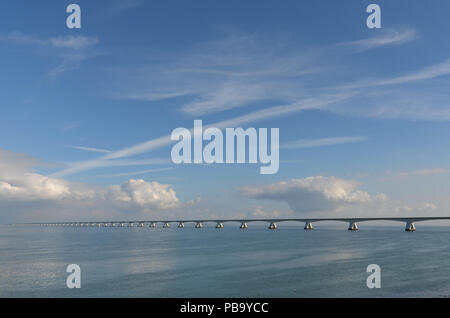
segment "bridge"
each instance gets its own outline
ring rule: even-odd
[[[405,231],[412,232],[416,231],[415,223],[420,222],[427,221],[450,220],[450,217],[402,217],[382,218],[289,218],[269,219],[265,218],[255,219],[214,219],[176,220],[132,221],[80,222],[27,223],[26,225],[53,226],[89,227],[147,227],[154,228],[161,223],[163,228],[169,228],[173,223],[179,228],[184,228],[186,223],[193,223],[195,228],[203,228],[203,223],[213,223],[217,229],[223,228],[225,223],[240,223],[240,229],[248,229],[249,223],[254,222],[264,222],[269,224],[268,229],[274,230],[278,228],[278,223],[285,222],[299,222],[304,223],[304,230],[314,230],[313,223],[327,221],[338,221],[348,223],[348,230],[355,231],[359,229],[358,224],[362,222],[373,221],[395,221],[405,223]]]

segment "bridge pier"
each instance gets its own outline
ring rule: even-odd
[[[163,228],[169,228],[170,226],[171,225],[167,222],[165,222],[163,226]]]
[[[216,226],[217,229],[223,228],[224,226],[225,225],[221,222],[218,222]]]
[[[247,222],[242,222],[240,226],[240,229],[248,229],[248,225]]]
[[[349,225],[348,230],[353,231],[357,231],[358,229],[359,231],[358,226],[357,222],[355,222],[351,221],[350,223],[349,221]]]
[[[277,228],[277,223],[273,222],[271,222],[270,226],[268,228],[272,230],[278,229]]]
[[[313,230],[313,227],[312,222],[306,222],[305,225],[304,230]]]
[[[195,228],[203,228],[203,223],[202,222],[198,222],[195,226]]]
[[[153,223],[150,223],[149,227],[151,228],[155,228],[156,227],[156,223],[155,222],[151,222]]]
[[[128,227],[134,227],[134,223],[130,222],[128,225]]]
[[[405,231],[410,232],[412,232],[416,231],[415,225],[414,222],[408,221],[407,220]]]
[[[178,225],[178,228],[184,228],[185,227],[184,222],[180,222]]]

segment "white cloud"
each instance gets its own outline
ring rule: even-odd
[[[95,190],[77,186],[64,180],[52,178],[37,174],[28,173],[21,176],[0,180],[0,200],[17,201],[28,201],[51,200],[81,200],[94,199],[97,195]]]
[[[89,147],[81,146],[67,146],[70,148],[81,150],[92,152],[101,153],[111,153],[111,151],[109,150],[104,149],[100,148]]]
[[[169,56],[164,59],[158,58],[158,63],[148,63],[134,67],[116,69],[117,75],[110,78],[120,78],[120,82],[111,84],[117,86],[112,97],[124,99],[134,99],[152,101],[184,96],[187,101],[181,108],[182,112],[195,116],[220,112],[235,108],[246,107],[258,101],[270,99],[280,103],[290,103],[305,95],[301,83],[296,80],[294,84],[292,80],[317,72],[321,67],[312,68],[310,62],[314,55],[304,52],[293,52],[288,43],[275,40],[269,44],[254,35],[233,35],[218,40],[197,45],[173,56]],[[124,86],[123,82],[134,84]]]
[[[283,103],[289,103],[309,97],[308,85],[304,80],[305,76],[313,76],[330,68],[327,62],[330,54],[344,53],[332,49],[338,47],[346,47],[358,51],[367,50],[388,45],[399,45],[415,39],[414,29],[389,29],[379,36],[312,49],[295,50],[287,39],[273,38],[268,41],[256,35],[232,35],[213,41],[199,44],[173,56],[158,59],[158,63],[147,63],[134,68],[118,69],[119,75],[111,77],[121,79],[113,97],[148,101],[185,96],[192,99],[180,107],[183,112],[195,116],[225,111],[230,109],[249,106],[253,103],[263,100],[271,100]],[[123,81],[135,84],[123,87]]]
[[[401,45],[405,43],[409,42],[415,39],[416,35],[415,30],[406,28],[404,29],[390,29],[386,30],[380,35],[365,39],[353,41],[338,44],[338,46],[342,46],[351,48],[359,52],[386,46],[393,45]]]
[[[368,138],[365,136],[343,136],[339,137],[334,137],[315,139],[303,139],[296,141],[287,143],[279,147],[285,149],[297,149],[318,147],[341,144],[350,143],[360,142],[365,140]]]
[[[47,215],[56,221],[63,217],[74,220],[82,217],[88,219],[92,218],[91,212],[101,217],[123,214],[136,214],[143,213],[149,217],[156,213],[177,207],[180,203],[173,188],[167,184],[161,184],[155,181],[136,180],[132,179],[120,185],[114,185],[108,188],[81,183],[73,182],[40,174],[32,171],[34,167],[46,165],[39,160],[26,155],[0,149],[0,219],[5,220],[19,214],[26,219],[34,218],[36,213],[40,210],[41,215]]]
[[[115,201],[135,204],[143,207],[160,209],[165,210],[163,209],[175,208],[179,203],[179,201],[174,190],[168,185],[159,183],[155,181],[151,182],[147,182],[142,179],[131,179],[119,186],[110,186],[110,197]]]
[[[0,36],[0,40],[8,41],[16,44],[25,45],[35,45],[75,50],[79,50],[88,48],[93,46],[99,43],[98,37],[81,36],[81,35],[74,36],[72,35],[51,37],[47,39],[44,39],[29,35],[21,33],[21,32],[16,31],[8,34]]]
[[[270,107],[230,119],[203,126],[205,130],[209,127],[215,127],[222,129],[229,127],[235,127],[259,121],[287,115],[292,113],[310,109],[321,109],[328,105],[341,102],[349,98],[351,94],[339,94],[329,95],[323,94],[321,98],[313,99],[313,98],[300,101],[295,103]],[[112,159],[116,159],[133,156],[169,145],[173,142],[169,135],[143,142],[111,153],[98,159],[85,161],[72,164],[71,166],[52,175],[61,177],[69,175],[93,168],[108,166]]]
[[[208,113],[213,113],[234,108],[254,102],[266,99],[271,96],[266,91],[267,89],[261,85],[248,84],[235,81],[233,82],[228,82],[224,83],[214,90],[203,94],[197,99],[183,106],[182,111],[189,114],[198,116]]]
[[[139,70],[131,70],[129,76],[138,82],[132,82],[133,91],[127,90],[117,93],[124,98],[141,98],[148,100],[186,95],[191,95],[195,98],[183,106],[182,111],[198,115],[238,107],[246,106],[260,99],[282,101],[279,105],[256,110],[241,116],[215,123],[209,126],[222,127],[232,127],[288,115],[306,110],[316,109],[332,112],[363,116],[384,117],[402,117],[412,112],[412,118],[420,118],[424,114],[435,119],[450,118],[447,110],[431,112],[430,107],[414,109],[407,102],[405,107],[398,107],[383,103],[375,97],[372,109],[366,99],[372,96],[368,90],[378,88],[379,86],[413,82],[447,74],[448,66],[446,62],[404,75],[391,78],[361,81],[344,85],[320,87],[320,94],[308,92],[297,78],[310,73],[311,66],[315,60],[314,54],[287,53],[282,50],[287,47],[279,43],[271,43],[271,46],[261,44],[255,36],[233,36],[223,40],[201,45],[191,52],[187,52],[173,61],[163,61],[156,65],[139,65]],[[100,159],[76,163],[53,176],[63,176],[106,165],[108,161],[140,154],[171,144],[170,136],[163,136],[110,153]],[[377,43],[377,45],[400,44],[412,38],[413,30],[391,31],[382,38],[369,39],[368,43]],[[124,89],[123,82],[129,82],[124,75],[112,77],[121,79],[120,86]],[[352,98],[364,99],[355,105],[351,104]],[[322,143],[341,142],[338,140],[321,140]],[[252,88],[246,92],[246,87]]]
[[[292,210],[294,214],[286,216],[289,217],[344,217],[394,217],[423,216],[433,211],[437,211],[437,206],[432,202],[412,202],[408,203],[398,200],[388,199],[385,193],[373,194],[360,190],[357,182],[336,177],[313,176],[302,179],[294,179],[273,184],[256,186],[248,186],[241,189],[242,194],[248,198],[259,200],[270,200],[287,204]],[[262,216],[266,215],[271,216],[260,208],[254,211]]]
[[[87,48],[95,45],[99,43],[98,37],[75,36],[59,36],[57,37],[53,37],[43,42],[43,43],[47,43],[54,47],[59,48],[71,49],[78,50]]]
[[[0,33],[0,40],[19,45],[27,45],[43,49],[48,55],[56,56],[61,60],[59,64],[47,73],[51,76],[55,76],[68,71],[76,69],[80,66],[82,62],[90,58],[98,56],[99,54],[92,51],[92,48],[96,46],[99,42],[98,38],[94,36],[83,36],[79,35],[57,36],[44,39],[34,36],[15,31],[5,35]]]
[[[441,175],[446,174],[450,172],[446,169],[442,168],[435,168],[433,169],[426,169],[407,171],[402,171],[398,172],[386,171],[386,175],[395,177],[399,177],[420,176]]]
[[[427,80],[450,75],[450,58],[443,61],[423,68],[417,71],[410,72],[404,75],[394,76],[389,78],[371,79],[359,79],[358,81],[338,86],[334,89],[342,90],[343,89],[372,88],[375,88],[380,86],[384,86],[397,85]]]
[[[243,193],[246,197],[259,200],[264,199],[286,202],[295,211],[299,213],[305,213],[330,210],[331,211],[348,205],[366,203],[372,200],[372,197],[366,192],[357,189],[357,182],[346,180],[335,177],[314,176],[302,179],[294,179],[273,184],[258,186],[247,186],[242,189]]]
[[[141,170],[137,171],[127,172],[122,173],[112,174],[101,176],[102,177],[116,177],[131,176],[142,175],[151,173],[156,172],[171,170],[176,169],[173,167],[168,167],[166,168],[160,168]]]
[[[63,177],[84,170],[96,168],[113,167],[134,166],[151,165],[168,164],[172,164],[172,161],[168,159],[153,159],[131,160],[111,160],[103,158],[82,162],[66,163],[67,168],[64,169],[51,174],[50,176],[55,177]]]

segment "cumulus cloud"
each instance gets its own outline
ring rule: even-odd
[[[147,182],[142,179],[131,179],[119,186],[111,186],[110,191],[110,196],[114,201],[130,203],[151,208],[164,209],[174,208],[178,205],[179,201],[174,190],[172,189],[170,185],[165,184],[161,184],[155,181],[151,182]]]
[[[7,220],[13,219],[17,216],[27,220],[44,216],[56,221],[63,219],[92,219],[92,217],[118,217],[121,213],[134,214],[139,213],[147,215],[174,208],[179,205],[179,201],[173,188],[167,184],[161,184],[155,181],[146,181],[142,179],[135,180],[131,179],[120,185],[114,185],[110,188],[68,181],[60,178],[46,176],[35,172],[33,168],[48,164],[27,155],[0,149],[0,220]]]
[[[407,203],[400,200],[389,199],[385,193],[373,194],[360,190],[357,182],[336,177],[313,176],[302,179],[294,179],[267,185],[257,186],[248,186],[243,188],[242,192],[246,197],[259,200],[269,200],[286,203],[292,210],[292,214],[287,217],[303,216],[314,217],[388,217],[423,216],[431,212],[435,213],[439,208],[432,202],[411,202]],[[264,211],[262,207],[257,207],[254,211],[253,216],[258,217],[276,217],[276,210],[272,213]]]
[[[175,192],[170,185],[165,184],[161,184],[155,181],[148,182],[142,179],[131,179],[120,185],[113,185],[108,189],[70,182],[62,179],[53,178],[34,173],[27,173],[23,175],[0,180],[0,200],[21,202],[28,201],[39,201],[43,200],[52,201],[81,201],[91,200],[99,204],[106,200],[111,201],[108,203],[119,204],[121,208],[125,205],[129,207],[133,207],[137,206],[149,209],[162,210],[176,207],[179,202]]]
[[[243,192],[245,196],[255,199],[266,199],[287,202],[291,208],[297,212],[310,212],[317,211],[332,210],[343,205],[349,205],[367,202],[371,200],[371,196],[366,192],[356,189],[357,183],[353,181],[346,180],[335,177],[314,176],[302,179],[294,179],[273,184],[253,187],[249,186],[243,188]]]
[[[27,201],[40,200],[58,200],[69,199],[82,200],[95,198],[96,194],[95,191],[89,189],[76,186],[64,180],[52,178],[33,173],[28,173],[23,175],[5,179],[0,181],[0,199],[5,200]]]
[[[24,201],[47,200],[59,200],[68,199],[83,200],[95,197],[95,189],[77,183],[73,183],[60,179],[48,177],[34,172],[35,168],[44,166],[49,167],[53,165],[27,155],[6,150],[0,148],[0,199],[4,201]]]

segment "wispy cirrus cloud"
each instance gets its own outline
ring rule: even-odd
[[[339,103],[351,97],[351,94],[337,94],[333,95],[324,95],[316,99],[307,99],[290,104],[271,107],[256,111],[230,119],[203,126],[205,130],[210,127],[215,127],[221,129],[242,125],[288,115],[293,113],[311,109],[321,109],[333,103]],[[55,173],[52,175],[60,177],[99,167],[106,166],[117,159],[129,157],[151,151],[168,145],[173,143],[169,135],[167,135],[128,147],[122,149],[106,155],[98,159],[75,163],[65,169]]]
[[[236,108],[249,107],[262,101],[271,101],[279,103],[290,103],[302,98],[313,97],[310,88],[321,88],[311,86],[320,76],[325,76],[324,72],[335,67],[327,62],[330,54],[344,55],[348,50],[335,50],[340,47],[348,48],[354,52],[395,44],[400,45],[414,39],[415,33],[414,29],[385,30],[383,35],[355,41],[340,43],[330,46],[303,49],[293,48],[288,41],[275,39],[269,43],[256,35],[233,35],[207,43],[202,43],[173,56],[155,59],[159,62],[140,64],[137,68],[117,69],[121,76],[113,76],[135,84],[125,87],[119,86],[112,97],[148,101],[154,101],[184,96],[188,100],[179,108],[183,113],[195,116],[211,114]]]
[[[442,175],[447,174],[450,172],[448,169],[442,168],[434,168],[432,169],[425,169],[406,171],[401,171],[397,172],[391,171],[386,171],[386,175],[390,177],[402,177],[419,176],[423,176]]]
[[[106,149],[90,147],[80,146],[67,146],[67,147],[80,150],[91,152],[100,153],[111,153],[111,151]]]
[[[390,29],[384,30],[382,34],[370,38],[352,41],[337,44],[337,46],[349,48],[357,52],[361,52],[386,46],[397,45],[401,45],[411,41],[415,39],[417,35],[416,30],[409,28],[403,28],[401,29]]]
[[[298,76],[315,75],[307,70],[315,69],[313,61],[303,55],[290,54],[287,65],[278,58],[275,63],[267,63],[272,55],[270,50],[261,50],[260,46],[251,44],[256,40],[253,36],[228,38],[224,41],[217,41],[209,45],[205,54],[202,50],[194,54],[189,54],[179,61],[158,67],[155,73],[159,75],[157,81],[139,81],[149,85],[132,92],[134,97],[139,96],[163,97],[182,96],[178,94],[189,94],[197,97],[183,106],[181,110],[195,115],[212,113],[228,109],[247,106],[258,100],[287,101],[284,103],[256,110],[246,114],[211,124],[210,126],[222,128],[238,126],[278,117],[286,116],[293,113],[314,109],[333,112],[342,112],[349,111],[347,107],[342,107],[343,103],[357,97],[364,97],[368,95],[368,90],[387,85],[415,82],[446,74],[447,66],[446,62],[404,75],[345,84],[314,87],[313,91],[319,89],[319,94],[303,87],[298,81]],[[171,144],[170,136],[161,136],[108,154],[96,160],[76,163],[56,174],[61,176],[71,174],[101,166],[109,161],[134,156]],[[378,46],[396,43],[400,44],[411,38],[412,33],[408,31],[403,35],[395,34],[390,41],[377,39]],[[330,139],[315,142],[323,145],[336,143],[355,142],[360,140]],[[244,83],[251,86],[249,97],[244,95],[245,85],[230,85],[230,80],[237,84],[242,78],[246,78]],[[193,70],[208,76],[191,77]],[[299,147],[308,146],[306,140]],[[277,91],[274,95],[266,91]],[[144,69],[147,74],[151,68]],[[270,74],[270,81],[265,77]],[[223,92],[224,85],[229,85]],[[123,99],[130,95],[124,94]],[[185,71],[187,76],[181,76]],[[177,90],[170,89],[177,86]],[[352,113],[357,113],[353,108]],[[309,140],[310,146],[314,145]]]
[[[82,35],[71,36],[73,35],[65,36],[58,36],[52,37],[45,39],[30,35],[22,33],[22,32],[15,31],[8,34],[4,34],[0,35],[0,40],[7,41],[15,44],[26,45],[37,45],[45,47],[61,48],[68,49],[80,50],[88,48],[93,46],[99,43],[98,37],[80,36]]]
[[[348,89],[367,88],[371,88],[383,86],[398,85],[427,80],[450,75],[450,59],[446,59],[446,60],[439,63],[428,66],[419,70],[408,73],[404,75],[389,77],[391,78],[371,79],[362,79],[355,82],[337,86],[336,89]]]
[[[132,176],[143,175],[144,175],[156,172],[166,171],[175,169],[175,167],[167,167],[165,168],[159,168],[142,170],[130,172],[121,173],[104,175],[99,177],[107,178],[124,177]]]
[[[359,142],[366,140],[368,136],[341,136],[339,137],[333,137],[314,139],[303,139],[296,141],[286,143],[280,146],[281,149],[295,149],[310,148],[327,146],[334,145]]]
[[[32,35],[22,33],[22,32],[15,31],[7,34],[0,34],[0,41],[11,43],[17,45],[33,46],[45,50],[46,54],[56,56],[60,59],[60,63],[48,72],[48,75],[53,76],[53,77],[65,72],[79,68],[83,61],[101,55],[101,53],[93,51],[93,48],[99,43],[99,39],[95,36],[70,35],[66,36],[58,36],[46,38],[42,38]]]

